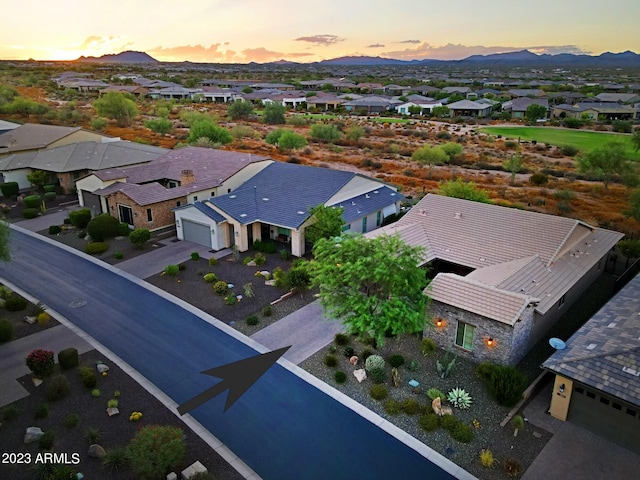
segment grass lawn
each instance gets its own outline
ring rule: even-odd
[[[631,139],[631,135],[558,128],[536,127],[486,127],[481,129],[481,132],[496,135],[500,135],[510,138],[520,138],[526,141],[535,140],[539,142],[560,146],[570,145],[576,147],[582,152],[588,152],[603,145],[608,142],[613,141],[619,141],[627,145],[627,151],[629,156],[636,161],[640,161],[640,152],[635,152]]]

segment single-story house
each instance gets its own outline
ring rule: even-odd
[[[533,104],[542,106],[548,110],[548,100],[545,98],[538,98],[520,97],[503,103],[502,106],[503,111],[511,112],[512,118],[519,119],[524,119],[529,106]],[[542,118],[546,118],[546,115]]]
[[[471,93],[471,88],[466,86],[449,86],[444,88],[443,87],[442,92],[452,95],[453,94],[459,94],[464,95],[466,96],[470,91]]]
[[[27,152],[33,152],[79,142],[90,141],[102,142],[109,137],[77,127],[68,127],[27,123],[1,134],[0,135],[0,157],[11,154]]]
[[[375,96],[365,96],[353,100],[345,101],[342,105],[346,110],[368,114],[373,114],[382,113],[386,111],[394,109],[395,106],[402,103],[401,101],[379,96]]]
[[[200,88],[187,88],[180,86],[170,86],[165,88],[151,89],[148,94],[151,99],[164,99],[168,100],[175,99],[194,99],[203,95],[203,90]]]
[[[586,118],[592,120],[630,120],[634,118],[636,114],[635,107],[611,102],[601,102],[597,103],[591,102],[585,102],[572,105],[562,104],[554,106],[552,112],[552,117],[563,118],[567,117],[572,118]]]
[[[230,103],[236,100],[241,98],[238,91],[227,88],[220,88],[208,86],[204,86],[202,90],[202,94],[204,101],[216,103]]]
[[[601,93],[593,97],[600,102],[611,103],[609,102],[624,104],[634,104],[640,102],[640,94],[636,93]]]
[[[107,87],[100,90],[100,96],[110,92],[127,93],[133,95],[137,97],[144,97],[149,94],[150,90],[145,87],[141,86],[133,85],[111,85]]]
[[[517,98],[526,97],[537,98],[546,96],[546,91],[539,89],[510,89],[504,94],[513,98]]]
[[[541,367],[555,375],[549,414],[563,421],[569,421],[640,454],[640,276],[636,276],[569,339],[563,349],[556,350],[551,357],[544,362]]]
[[[281,92],[263,100],[263,104],[274,103],[279,103],[284,106],[288,108],[295,108],[299,106],[304,104],[307,100],[305,92],[295,91],[290,91],[286,92]]]
[[[155,230],[171,227],[175,224],[174,208],[208,198],[228,193],[274,161],[266,157],[251,154],[195,147],[187,147],[170,151],[146,164],[124,168],[114,168],[94,172],[77,181],[78,194],[80,205],[92,208],[96,214],[106,212],[135,228],[143,228]]]
[[[51,173],[51,184],[58,184],[64,193],[72,193],[76,187],[76,180],[95,170],[120,167],[144,163],[151,161],[167,152],[167,149],[116,139],[105,139],[105,142],[85,141],[43,150],[15,154],[0,158],[0,173],[6,182],[14,181],[18,183],[20,189],[28,189],[31,185],[27,177],[33,170],[41,170]]]
[[[485,118],[491,115],[492,106],[488,104],[473,101],[465,99],[445,105],[449,108],[451,117],[461,116],[459,117],[464,117]]]
[[[328,94],[320,92],[316,95],[312,96],[306,98],[307,109],[335,110],[337,108],[341,105],[347,101],[345,99],[340,97],[333,94]]]
[[[14,129],[20,126],[20,124],[18,124],[0,119],[0,134],[1,134]]]
[[[412,101],[406,102],[396,106],[395,109],[398,113],[403,115],[407,115],[411,114],[410,109],[411,107],[415,107],[420,109],[420,115],[430,115],[435,107],[438,107],[443,105],[441,101],[435,100],[426,100],[422,101]]]
[[[476,362],[486,361],[512,365],[517,363],[591,283],[604,271],[608,253],[622,237],[621,233],[594,227],[578,220],[437,195],[428,194],[397,222],[380,229],[369,235],[397,234],[409,244],[422,246],[426,249],[422,265],[430,264],[430,275],[436,274],[425,293],[431,298],[429,313],[431,319],[424,332],[440,345]]]
[[[403,196],[393,187],[372,178],[349,172],[277,162],[273,162],[228,194],[207,199],[174,210],[178,238],[219,249],[235,245],[240,252],[245,251],[257,240],[274,239],[289,247],[294,256],[303,256],[306,250],[305,229],[310,223],[309,209],[320,204],[344,208],[343,217],[346,223],[344,230],[365,233],[381,226],[384,219],[390,215],[398,213]]]

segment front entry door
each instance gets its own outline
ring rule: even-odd
[[[132,210],[130,207],[122,205],[118,205],[119,214],[120,220],[120,222],[126,223],[129,225],[133,226],[133,217]]]

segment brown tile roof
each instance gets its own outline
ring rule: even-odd
[[[182,198],[186,196],[185,190],[180,188],[166,188],[158,183],[151,183],[142,185],[117,182],[94,192],[94,193],[101,196],[107,196],[119,192],[123,193],[134,201],[137,205],[144,206],[168,200]]]
[[[547,369],[640,407],[640,276],[636,276],[629,283],[566,342],[566,348],[555,352],[542,366]]]

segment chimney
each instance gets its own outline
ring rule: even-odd
[[[194,183],[195,182],[195,178],[192,170],[182,170],[181,173],[180,183],[182,187],[183,186]]]

